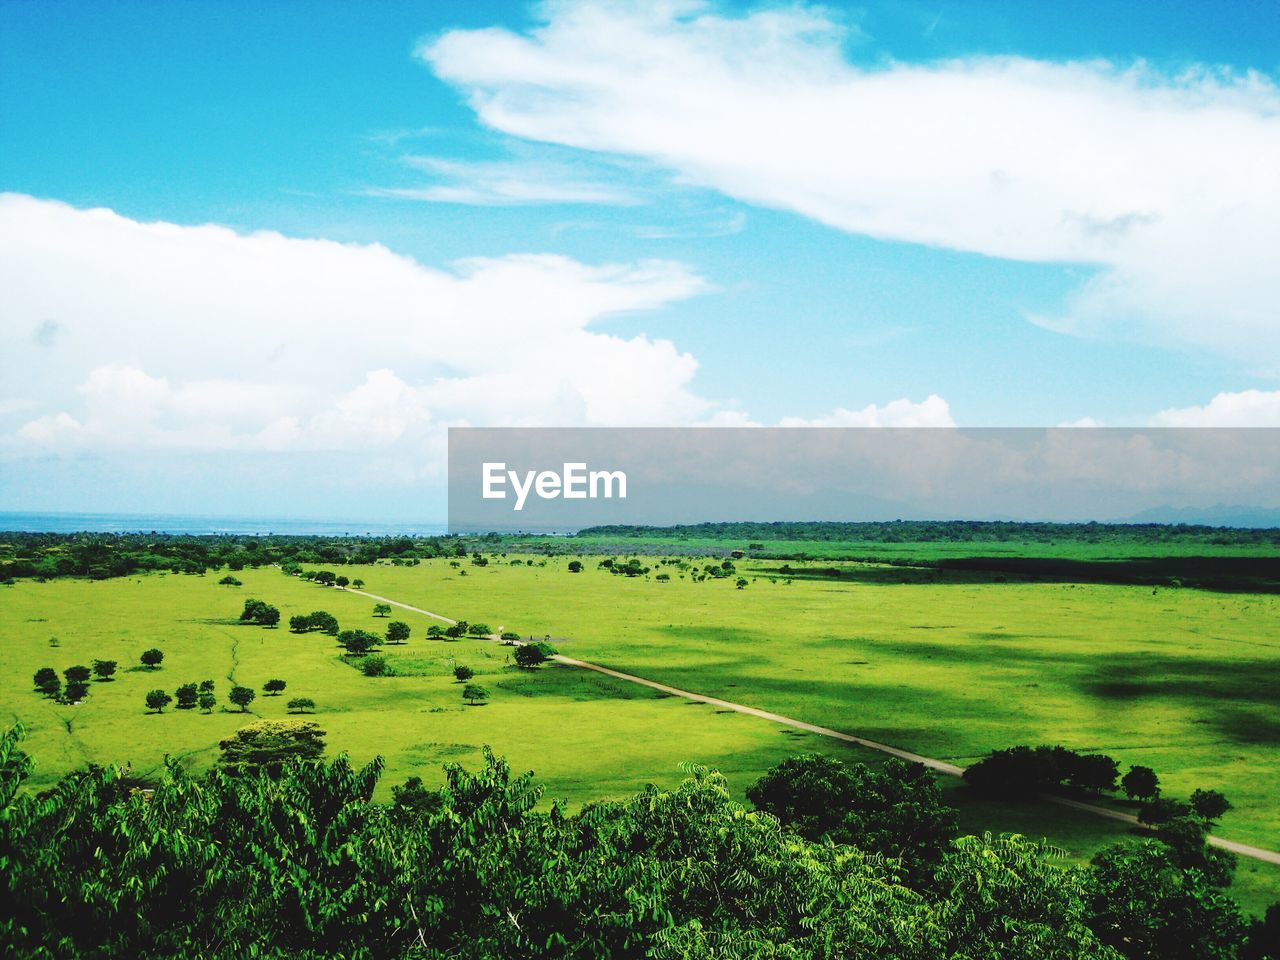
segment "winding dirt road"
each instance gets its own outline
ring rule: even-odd
[[[920,764],[941,774],[958,777],[963,774],[964,768],[888,745],[757,708],[688,691],[659,682],[556,653],[551,659],[561,664],[591,671],[650,688],[669,695],[766,720],[781,725],[861,746]],[[1050,794],[1041,794],[1042,799],[1048,802],[1135,826],[1139,825],[1136,817],[1118,810]],[[1242,856],[1273,864],[1280,865],[1280,852],[1240,843],[1211,835],[1208,844]],[[452,625],[457,621],[439,614],[389,598],[348,587],[345,592],[357,594]]]

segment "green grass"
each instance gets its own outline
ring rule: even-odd
[[[606,574],[590,557],[582,574],[570,575],[562,557],[533,568],[496,559],[486,568],[431,560],[415,567],[344,567],[371,591],[445,614],[541,637],[550,632],[563,652],[703,693],[761,707],[960,763],[1015,743],[1058,743],[1156,767],[1170,793],[1185,794],[1197,786],[1221,788],[1237,803],[1218,832],[1244,842],[1280,848],[1280,811],[1271,777],[1280,733],[1274,677],[1280,652],[1280,597],[1099,585],[898,582],[870,568],[865,579],[772,581],[750,560],[738,565],[752,583],[738,591],[732,581],[626,579]],[[343,660],[332,638],[241,625],[234,621],[246,596],[278,605],[284,617],[325,608],[344,626],[383,631],[371,600],[260,569],[238,572],[243,588],[220,587],[216,577],[157,575],[113,581],[22,582],[0,592],[0,628],[5,644],[0,709],[28,724],[37,788],[87,761],[125,760],[146,775],[170,752],[198,770],[215,761],[218,741],[252,718],[233,711],[145,713],[145,691],[213,677],[223,703],[231,681],[258,688],[271,676],[289,682],[284,696],[253,701],[256,716],[283,717],[288,698],[312,696],[332,750],[388,760],[382,790],[414,773],[436,782],[444,760],[474,765],[483,744],[539,775],[549,794],[579,804],[679,779],[681,761],[703,762],[723,769],[739,795],[763,771],[787,755],[818,751],[860,761],[876,756],[818,737],[557,665],[526,673],[507,664],[508,649],[480,641],[426,642],[428,618],[396,610],[414,629],[410,644],[382,649],[400,676],[369,679]],[[1126,833],[1124,826],[1052,806],[978,803],[949,783],[966,827],[1046,836],[1077,861]],[[167,651],[162,670],[123,672],[76,708],[49,703],[29,688],[33,671],[110,657],[127,666],[152,644]],[[1233,893],[1253,911],[1280,897],[1280,870],[1244,860]],[[486,706],[464,707],[451,663],[470,665],[493,696]]]

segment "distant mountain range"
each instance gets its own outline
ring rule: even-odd
[[[1183,508],[1164,506],[1147,509],[1117,522],[1133,523],[1182,524],[1242,528],[1280,528],[1280,509],[1224,505],[1220,504],[1204,508],[1191,507]]]

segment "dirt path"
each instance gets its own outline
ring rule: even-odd
[[[688,691],[659,682],[556,653],[551,659],[562,664],[592,671],[678,697],[766,720],[781,725],[861,746],[920,764],[941,774],[960,778],[964,768],[939,760],[923,756],[888,745],[757,708]],[[1139,827],[1136,816],[1110,808],[1049,794],[1041,794],[1042,799],[1055,804]],[[1242,856],[1273,864],[1280,865],[1280,853],[1210,835],[1208,844]],[[433,612],[361,590],[346,588],[347,592],[360,594],[375,600],[451,624],[457,621]]]

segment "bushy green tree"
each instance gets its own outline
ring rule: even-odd
[[[64,676],[67,682],[83,683],[88,681],[91,675],[91,668],[81,665],[75,665],[64,669]]]
[[[350,656],[361,656],[368,653],[382,643],[382,638],[372,633],[362,630],[347,630],[339,634],[338,641],[346,650]]]
[[[117,672],[118,663],[113,660],[104,660],[96,659],[92,661],[92,670],[97,679],[101,682],[107,682],[112,680],[113,676]]]
[[[183,710],[192,709],[197,705],[198,697],[198,689],[196,683],[189,683],[179,686],[175,691],[177,703],[176,707]]]
[[[285,680],[274,678],[266,681],[263,685],[263,689],[266,694],[270,696],[278,696],[285,690],[287,685]]]
[[[157,648],[151,648],[140,654],[140,662],[150,670],[158,669],[164,658],[164,653]]]
[[[242,712],[247,712],[249,704],[256,698],[256,692],[251,688],[236,685],[232,687],[229,693],[228,698],[232,703],[240,707]]]
[[[386,634],[386,639],[389,644],[402,644],[408,640],[410,636],[410,629],[408,624],[401,621],[392,621],[387,625]]]
[[[160,689],[156,689],[147,693],[145,697],[145,702],[148,709],[159,713],[163,713],[164,707],[171,703],[173,699],[168,693]]]
[[[1121,778],[1120,786],[1130,799],[1148,800],[1157,796],[1159,792],[1159,780],[1154,770],[1150,767],[1135,765]]]
[[[470,667],[463,665],[456,665],[453,670],[453,674],[457,682],[466,682],[474,677],[474,671]]]
[[[241,770],[262,768],[276,773],[288,760],[316,760],[323,754],[325,746],[325,731],[312,721],[296,720],[261,720],[240,729],[231,737],[220,742],[221,756],[220,761],[224,766]]]
[[[470,705],[475,705],[489,699],[489,694],[487,689],[480,685],[476,684],[467,684],[462,691],[462,698]]]

